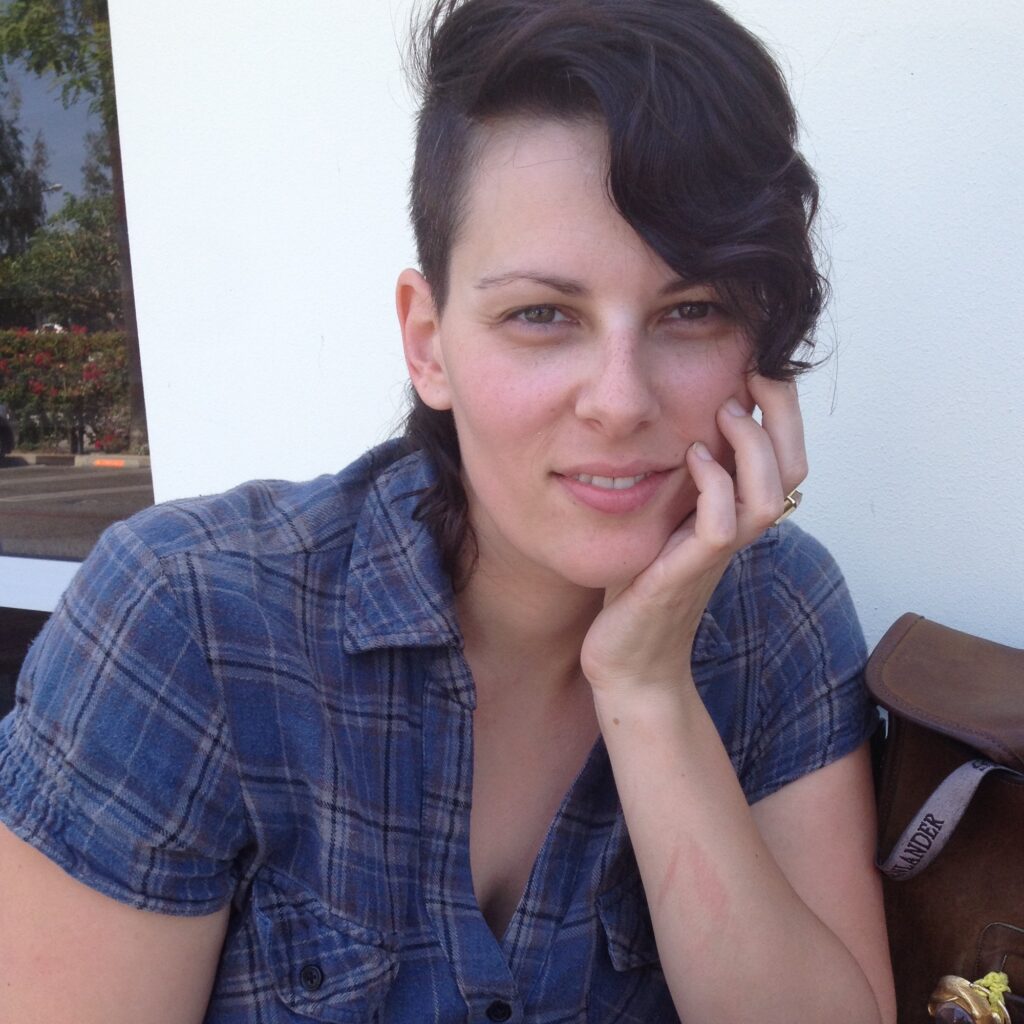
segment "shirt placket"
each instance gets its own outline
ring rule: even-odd
[[[616,814],[617,802],[606,751],[602,739],[598,739],[558,810],[541,847],[523,895],[504,936],[503,949],[525,1000],[527,1020],[534,1024],[584,1024],[596,935],[595,888],[602,876],[600,864]]]
[[[607,752],[599,738],[566,795],[544,839],[523,894],[499,944],[480,911],[474,891],[470,864],[469,837],[472,794],[474,683],[460,650],[451,649],[438,653],[426,675],[424,694],[424,778],[421,834],[424,893],[428,913],[466,1004],[469,1022],[557,1021],[561,1024],[586,1020],[586,977],[591,970],[595,935],[594,886],[603,876],[602,863],[608,854],[607,837],[619,813]],[[565,964],[572,963],[572,983],[566,985]]]
[[[469,852],[469,825],[472,796],[473,737],[472,732],[475,692],[469,668],[459,649],[444,649],[433,660],[425,676],[423,736],[423,799],[421,813],[421,858],[425,907],[454,976],[467,1010],[465,1020],[470,1024],[517,1023],[523,1020],[522,1000],[503,952],[479,910],[472,883]]]

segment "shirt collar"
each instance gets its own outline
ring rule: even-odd
[[[441,565],[438,548],[426,526],[413,517],[421,494],[437,477],[429,457],[419,451],[398,459],[370,479],[366,500],[356,525],[346,590],[346,627],[343,644],[348,654],[391,647],[462,647],[463,639],[456,619],[451,581]],[[711,661],[728,655],[732,647],[712,613],[705,609],[694,643],[693,658],[696,662]],[[399,447],[394,441],[381,452]]]
[[[710,610],[705,609],[694,640],[692,658],[693,662],[707,662],[714,661],[729,655],[732,649],[728,639]]]
[[[451,582],[441,566],[439,552],[425,524],[415,520],[414,514],[421,492],[435,480],[434,468],[423,452],[414,452],[391,463],[372,477],[354,535],[345,596],[346,608],[345,651],[353,653],[391,647],[415,647],[462,646],[462,637],[456,621]]]

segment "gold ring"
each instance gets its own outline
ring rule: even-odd
[[[795,489],[785,496],[783,510],[780,516],[774,521],[773,525],[778,525],[794,513],[799,506],[803,496],[799,489]]]

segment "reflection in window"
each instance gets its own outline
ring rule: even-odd
[[[81,559],[105,525],[152,502],[145,414],[132,286],[107,10],[105,0],[0,0],[0,554]]]

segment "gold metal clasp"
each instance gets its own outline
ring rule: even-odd
[[[928,1008],[929,1015],[935,1019],[937,1024],[1012,1024],[1002,995],[1009,990],[1007,975],[998,972],[994,972],[973,983],[959,976],[949,975],[941,977],[929,1001]]]

